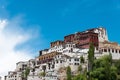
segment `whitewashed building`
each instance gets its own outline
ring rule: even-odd
[[[66,67],[70,66],[71,68],[72,73],[75,74],[78,69],[78,66],[81,65],[85,68],[87,66],[88,54],[89,48],[80,48],[76,46],[76,42],[74,41],[74,37],[76,37],[77,32],[74,36],[74,33],[70,38],[72,38],[71,41],[73,40],[73,42],[68,42],[58,40],[54,42],[51,42],[51,47],[48,49],[41,50],[39,53],[39,56],[34,59],[30,59],[29,61],[23,62],[18,62],[16,65],[16,69],[13,71],[8,72],[8,75],[6,76],[6,80],[25,80],[23,79],[22,78],[22,74],[24,70],[28,67],[29,67],[30,71],[29,76],[28,74],[27,80],[64,80],[66,77]],[[87,30],[81,33],[93,32],[98,34],[98,40],[99,40],[98,45],[99,43],[98,47],[95,47],[95,57],[96,59],[107,54],[111,53],[113,59],[120,59],[120,47],[117,43],[109,42],[107,32],[105,28],[99,27],[101,28],[95,28]],[[80,57],[83,56],[85,60],[85,64],[81,64],[80,61]],[[93,38],[92,37],[93,41],[95,38],[97,41],[97,38],[94,37],[96,36],[92,36]],[[82,37],[83,38],[89,37],[87,36],[89,35]],[[45,75],[41,75],[44,71]],[[68,41],[69,41],[69,37],[68,36]],[[85,41],[83,40],[82,40],[83,42]],[[89,45],[88,43],[87,45]]]

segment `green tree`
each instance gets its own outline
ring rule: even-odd
[[[91,79],[92,79],[95,80],[93,79],[102,80],[117,80],[117,73],[116,75],[117,71],[117,68],[113,65],[112,64],[112,59],[111,55],[106,55],[96,60],[94,60],[93,71],[90,72]]]
[[[81,72],[82,70],[82,66],[80,64],[78,67],[78,72]]]
[[[117,74],[120,75],[120,60],[118,60],[115,62],[115,66],[117,67]]]
[[[110,80],[117,80],[117,68],[115,66],[111,66],[110,77],[111,75]]]
[[[28,79],[27,78],[30,72],[30,68],[27,67],[23,73],[22,72],[22,76],[24,79]]]
[[[40,76],[45,77],[46,73],[45,72],[41,72],[40,75]]]
[[[80,74],[76,75],[73,79],[74,80],[87,80],[85,76],[86,75]]]
[[[25,76],[26,79],[27,77],[28,76],[30,72],[30,68],[27,67],[25,70],[24,74]]]
[[[46,66],[42,66],[43,71],[45,72],[46,68]]]
[[[90,73],[93,69],[94,57],[94,46],[91,42],[90,45],[88,53],[88,79],[91,80],[92,80],[90,74]]]
[[[80,62],[82,63],[86,62],[85,61],[83,56],[80,57]]]
[[[67,80],[72,80],[72,78],[71,69],[69,65],[67,68],[66,75],[67,73]]]
[[[94,46],[91,42],[90,47],[88,53],[88,71],[94,70],[93,69],[94,57]]]
[[[104,72],[105,72],[105,69],[101,67],[102,68],[97,68],[94,70],[90,72],[90,75],[92,79],[105,80],[106,80]]]

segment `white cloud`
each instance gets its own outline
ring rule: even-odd
[[[12,17],[11,19],[9,12],[6,8],[8,7],[9,1],[7,0],[0,0],[0,76],[2,76],[7,75],[8,71],[13,71],[15,69],[16,65],[17,62],[21,61],[25,61],[30,59],[34,57],[35,55],[36,57],[36,52],[34,52],[38,49],[34,48],[34,46],[38,46],[38,43],[39,45],[42,44],[44,42],[42,38],[40,37],[42,37],[38,29],[39,27],[39,25],[33,25],[33,24],[29,26],[30,25],[27,25],[26,21],[24,20],[27,20],[23,18],[24,16],[23,17],[24,13],[23,15],[19,15],[15,17]],[[31,27],[32,28],[27,28],[28,26]],[[6,18],[8,19],[3,19]],[[34,41],[36,42],[31,42]],[[33,47],[32,45],[33,43]],[[39,38],[38,37],[39,35]],[[39,39],[39,42],[38,41]],[[35,53],[32,53],[33,52]]]
[[[35,31],[33,31],[29,29],[30,30],[25,30],[21,27],[23,27],[22,21],[24,20],[20,18],[22,17],[17,16],[19,17],[16,17],[10,20],[5,19],[1,20],[0,21],[0,76],[2,76],[6,75],[8,71],[14,70],[16,66],[16,63],[20,61],[25,61],[33,57],[32,56],[31,54],[30,56],[30,52],[26,49],[18,50],[14,49],[17,48],[15,47],[26,42],[30,40],[31,40],[32,36],[34,35],[33,32]]]

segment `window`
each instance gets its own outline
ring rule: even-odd
[[[104,49],[104,52],[107,52],[107,49]]]
[[[108,52],[110,52],[110,49],[108,49]]]
[[[60,62],[61,63],[62,63],[61,59]]]
[[[68,47],[68,45],[65,46]]]
[[[76,45],[73,45],[73,49],[75,46]]]
[[[70,50],[67,51],[70,52]]]
[[[52,68],[54,68],[54,65],[52,65]]]
[[[114,49],[112,49],[112,53],[114,53]]]
[[[76,59],[73,60],[76,61]]]
[[[103,48],[102,51],[103,53]]]
[[[71,59],[68,60],[71,61]]]
[[[74,65],[79,65],[79,63],[75,63]]]
[[[116,52],[117,54],[117,49]]]
[[[55,62],[58,63],[58,60]]]
[[[96,47],[96,50],[98,50],[98,47]]]
[[[73,49],[71,47],[71,52],[73,52]]]

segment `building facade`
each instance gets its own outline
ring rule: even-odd
[[[34,59],[32,59],[26,62],[18,62],[16,65],[16,69],[13,71],[8,72],[8,74],[5,78],[7,79],[5,80],[24,80],[24,78],[22,76],[23,72],[28,68],[30,69],[29,75],[27,76],[27,80],[65,80],[66,78],[66,67],[70,66],[71,68],[72,74],[76,74],[79,66],[82,65],[83,68],[87,68],[87,64],[89,47],[90,43],[91,43],[94,45],[95,49],[94,54],[95,52],[95,57],[96,59],[101,57],[102,56],[112,54],[112,58],[116,60],[116,59],[120,59],[120,46],[117,44],[119,43],[111,42],[108,40],[108,37],[107,32],[105,28],[99,27],[101,28],[96,28],[90,29],[80,32],[76,32],[75,34],[71,34],[64,37],[64,40],[58,40],[50,43],[50,48],[39,51],[39,56]],[[83,56],[85,60],[85,63],[83,64],[81,63],[80,58],[82,56]]]

